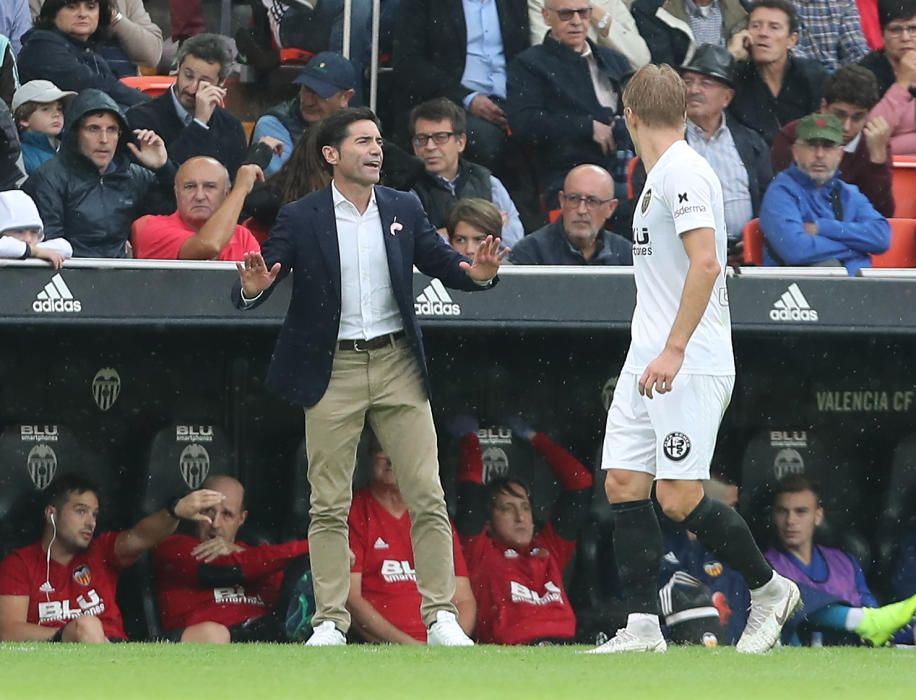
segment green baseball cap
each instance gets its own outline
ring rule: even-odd
[[[806,116],[799,120],[796,131],[796,139],[807,142],[816,141],[827,141],[838,145],[843,143],[842,125],[838,118],[830,114],[815,113]]]

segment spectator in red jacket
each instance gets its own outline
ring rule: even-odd
[[[260,246],[249,229],[237,223],[246,198],[256,183],[265,181],[260,166],[252,164],[244,165],[239,168],[234,185],[230,188],[229,176],[225,167],[213,158],[200,156],[189,159],[183,164],[175,177],[175,194],[178,206],[176,213],[165,216],[145,216],[133,223],[131,239],[134,255],[138,259],[202,260],[241,261],[247,252],[260,252]]]
[[[895,207],[891,184],[891,170],[892,162],[890,146],[891,130],[886,120],[881,116],[869,119],[869,112],[878,102],[878,87],[874,75],[863,66],[851,65],[840,69],[825,81],[820,112],[832,114],[840,120],[843,128],[843,153],[839,170],[843,181],[857,186],[879,212],[887,218],[893,217]],[[777,173],[789,167],[793,162],[792,145],[795,141],[798,119],[785,125],[774,139],[771,149],[772,170]]]
[[[427,642],[427,632],[420,615],[421,598],[417,588],[414,558],[410,535],[411,519],[397,483],[391,462],[375,438],[370,436],[370,480],[368,486],[354,493],[349,519],[349,544],[355,558],[352,566],[350,589],[347,605],[353,620],[352,630],[367,641],[379,643],[422,644]],[[477,609],[471,590],[466,563],[456,534],[453,530],[456,589],[453,601],[458,612],[458,623],[469,636],[473,631]]]
[[[473,592],[478,604],[477,638],[480,643],[529,644],[544,641],[572,641],[576,632],[576,618],[564,589],[563,572],[574,553],[578,531],[590,501],[593,478],[591,472],[572,455],[545,435],[532,429],[521,420],[511,419],[512,432],[530,443],[549,465],[563,489],[553,508],[550,521],[536,533],[530,492],[525,484],[514,478],[497,478],[484,485],[483,464],[475,419],[462,418],[452,423],[452,432],[460,436],[459,492],[456,522],[469,567]]]
[[[309,602],[308,542],[304,540],[274,545],[249,546],[235,539],[248,514],[244,502],[245,490],[241,483],[229,476],[216,476],[206,480],[202,486],[223,495],[224,500],[208,512],[209,521],[198,522],[194,535],[176,534],[162,542],[154,552],[154,566],[161,627],[169,641],[219,643],[258,641],[282,641],[301,637],[299,626],[306,627],[314,608],[314,601]],[[308,605],[309,609],[303,613],[300,605]]]

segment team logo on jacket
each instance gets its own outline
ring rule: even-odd
[[[32,447],[27,456],[27,466],[31,480],[38,490],[44,490],[52,481],[56,473],[58,465],[57,457],[53,449],[48,444],[40,443]]]
[[[89,586],[92,580],[90,566],[83,564],[76,568],[73,572],[73,577],[74,581],[83,586]]]
[[[680,461],[687,457],[691,448],[691,443],[688,437],[684,433],[678,432],[671,432],[664,438],[663,445],[663,450],[666,457],[673,461]]]
[[[491,446],[486,448],[481,454],[484,470],[484,483],[488,483],[495,478],[501,478],[507,476],[509,472],[509,461],[507,453],[500,447]]]
[[[93,398],[96,404],[101,411],[106,412],[111,409],[117,400],[121,389],[121,379],[119,374],[116,369],[108,367],[100,369],[95,375],[92,381],[92,392]]]
[[[709,576],[714,578],[722,575],[724,568],[722,563],[717,561],[711,561],[705,563],[703,568],[705,573]]]
[[[210,459],[207,451],[201,444],[193,443],[186,446],[181,452],[179,462],[180,471],[183,479],[191,490],[199,488],[207,476],[210,468]]]
[[[650,205],[652,193],[651,188],[646,190],[641,201],[640,210],[641,214],[645,215]]]

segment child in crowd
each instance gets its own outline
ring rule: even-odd
[[[46,260],[55,269],[59,269],[64,261],[73,255],[71,243],[62,238],[44,241],[43,225],[36,206],[28,195],[20,190],[12,190],[0,193],[0,258],[26,259],[30,257]]]
[[[52,82],[44,80],[32,80],[21,86],[14,94],[12,105],[15,121],[20,133],[20,139],[23,159],[27,174],[32,174],[42,163],[55,156],[60,146],[60,137],[64,124],[64,114],[65,102],[77,93],[69,91],[62,91]]]

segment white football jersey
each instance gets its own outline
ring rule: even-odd
[[[726,283],[727,241],[722,190],[718,178],[707,161],[682,140],[678,140],[667,149],[648,174],[644,189],[636,203],[633,221],[633,251],[637,301],[631,328],[631,343],[623,371],[640,374],[663,350],[677,314],[689,266],[689,260],[680,237],[685,232],[700,228],[712,228],[715,232],[716,253],[721,269],[705,311],[687,346],[681,374],[731,375],[735,373],[731,336],[731,326]]]

